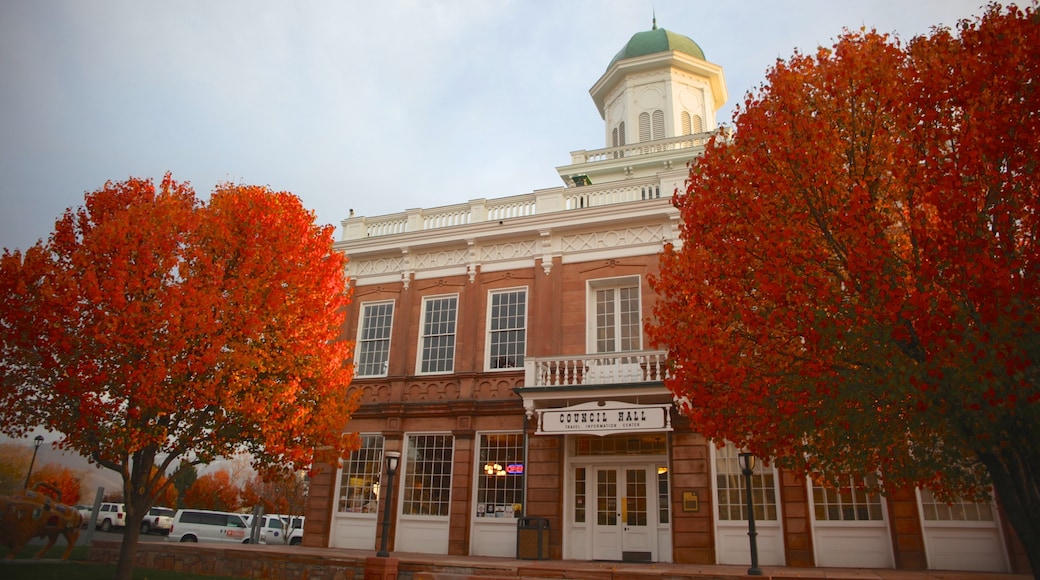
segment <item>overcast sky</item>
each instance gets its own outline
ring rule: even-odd
[[[264,1],[0,0],[0,248],[23,249],[48,236],[64,209],[81,205],[84,193],[130,176],[160,178],[168,170],[206,196],[219,181],[261,184],[297,193],[322,223],[339,224],[351,210],[369,216],[525,193],[562,184],[554,168],[569,163],[571,150],[604,148],[604,127],[588,91],[632,34],[649,29],[655,11],[658,26],[693,38],[711,61],[723,67],[730,98],[717,117],[729,123],[735,104],[761,82],[775,59],[830,44],[845,28],[871,27],[907,38],[981,13],[981,0],[752,0],[717,2],[654,0]],[[50,434],[36,465],[62,458],[49,448]],[[108,487],[116,487],[112,472],[95,472]]]
[[[179,180],[190,181],[203,198],[221,181],[261,184],[296,193],[321,222],[338,225],[351,209],[368,216],[525,193],[562,184],[554,168],[570,162],[569,151],[604,147],[604,128],[588,91],[632,34],[649,29],[655,11],[658,26],[689,36],[701,46],[708,60],[723,66],[730,98],[717,117],[728,123],[736,103],[761,81],[774,60],[831,43],[844,28],[872,27],[907,38],[981,13],[981,0],[755,0],[712,2],[665,0],[280,1],[0,0],[0,247],[24,249],[49,234],[64,209],[81,205],[84,193],[130,176],[160,178],[168,170]]]

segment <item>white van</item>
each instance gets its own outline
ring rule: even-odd
[[[286,543],[284,536],[286,529],[285,523],[279,515],[264,515],[262,521],[260,528],[259,543],[264,544],[279,544],[283,545]]]
[[[182,509],[177,511],[173,521],[167,541],[187,542],[220,542],[249,543],[249,528],[243,516],[235,513],[205,510],[189,509]]]

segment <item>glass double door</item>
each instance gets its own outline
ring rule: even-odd
[[[592,520],[592,531],[593,559],[617,561],[651,561],[656,559],[656,495],[652,482],[656,481],[655,467],[646,465],[634,466],[592,466],[592,503],[595,510]]]

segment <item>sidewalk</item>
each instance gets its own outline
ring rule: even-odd
[[[584,580],[686,580],[778,579],[799,578],[837,580],[1033,580],[1027,575],[969,572],[917,571],[878,569],[762,567],[763,576],[747,576],[747,566],[601,562],[562,560],[522,560],[506,558],[421,554],[416,553],[391,553],[389,560],[397,560],[397,580],[490,580],[499,579],[532,580],[546,578]],[[366,577],[366,561],[375,557],[375,551],[297,546],[274,546],[230,544],[190,544],[161,542],[139,544],[136,565],[141,568],[163,569],[214,575],[282,580],[305,578],[311,580],[360,579]],[[96,562],[113,562],[118,558],[119,543],[94,541],[88,560]]]

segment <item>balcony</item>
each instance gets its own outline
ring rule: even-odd
[[[342,241],[346,241],[414,232],[486,222],[493,222],[530,216],[672,196],[672,191],[663,191],[656,179],[644,178],[582,187],[562,187],[540,190],[533,193],[501,198],[472,200],[467,203],[420,209],[411,209],[404,212],[373,217],[355,216],[343,221]]]
[[[568,357],[526,357],[525,362],[525,387],[568,387],[602,385],[648,383],[660,383],[668,376],[667,351],[635,351],[629,352],[591,354]]]

